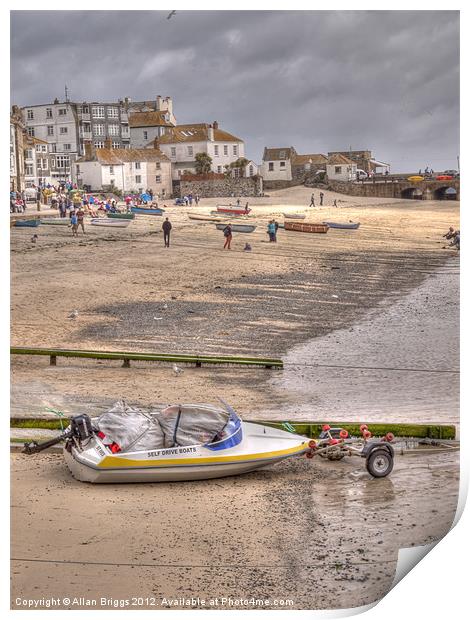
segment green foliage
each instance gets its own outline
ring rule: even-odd
[[[212,159],[207,153],[197,153],[195,157],[195,166],[197,174],[206,174],[211,171]]]

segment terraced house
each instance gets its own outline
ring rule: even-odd
[[[269,187],[269,182],[272,182],[272,187],[279,186],[279,187],[293,184],[303,181],[306,175],[326,170],[327,157],[322,154],[309,154],[299,155],[293,146],[289,147],[283,147],[271,148],[265,147],[262,162],[260,168],[260,173],[267,187]]]
[[[168,130],[164,135],[157,139],[158,148],[169,158],[173,166],[173,179],[178,180],[184,173],[196,174],[196,156],[199,152],[208,154],[212,158],[211,171],[220,174],[225,172],[225,167],[240,158],[244,158],[244,141],[219,127],[218,122],[215,121],[211,124],[200,123],[179,125]]]

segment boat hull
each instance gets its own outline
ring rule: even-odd
[[[101,226],[111,228],[126,228],[131,222],[131,220],[113,220],[106,218],[95,218],[90,221],[90,224],[94,226]]]
[[[305,214],[292,214],[284,213],[284,218],[289,219],[305,220],[306,216]]]
[[[328,226],[324,224],[319,224],[301,223],[285,221],[284,225],[285,231],[292,231],[310,233],[328,233]]]
[[[64,459],[73,476],[79,481],[104,484],[152,482],[187,481],[218,478],[246,473],[303,453],[309,449],[308,438],[277,429],[251,423],[243,423],[244,439],[239,445],[220,451],[212,451],[203,446],[188,446],[120,455],[109,455],[99,439],[94,437],[92,446],[80,452],[75,447],[70,452],[64,447]]]
[[[249,213],[250,213],[251,209],[247,209],[243,208],[218,206],[216,210],[217,210],[218,213],[228,214],[239,215],[245,215]]]
[[[329,222],[325,222],[323,223],[329,227],[329,228],[344,229],[358,229],[360,225],[360,223],[343,223]]]
[[[231,227],[233,232],[246,233],[251,233],[255,231],[257,226],[253,225],[234,224],[230,224]],[[216,228],[219,230],[224,230],[227,224],[221,223],[220,224],[216,224]]]
[[[17,227],[38,227],[40,224],[40,220],[16,220],[14,226]]]
[[[145,215],[158,216],[162,216],[165,211],[162,209],[148,209],[136,207],[131,207],[131,212],[137,214]]]
[[[107,213],[107,218],[114,219],[132,220],[135,219],[135,213]]]
[[[41,220],[41,224],[48,225],[70,226],[70,219],[68,218],[44,218],[42,219]]]

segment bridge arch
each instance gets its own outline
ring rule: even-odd
[[[442,186],[434,190],[434,194],[433,198],[436,200],[457,200],[457,190],[453,187],[446,186]]]
[[[402,190],[401,191],[401,197],[405,199],[409,199],[422,200],[423,198],[423,192],[420,188],[416,187],[409,187]]]

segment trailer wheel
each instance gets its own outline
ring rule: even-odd
[[[381,449],[376,449],[370,453],[366,460],[366,467],[369,473],[374,477],[378,478],[387,476],[391,473],[394,464],[392,455],[389,450]]]

